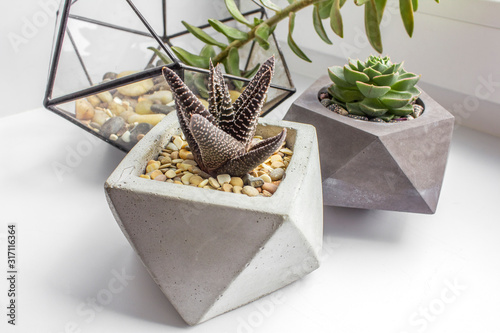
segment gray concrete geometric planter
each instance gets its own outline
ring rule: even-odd
[[[310,87],[293,103],[285,117],[286,120],[301,122],[314,125],[317,129],[321,161],[323,196],[325,205],[410,212],[431,214],[435,212],[440,193],[446,165],[455,118],[423,91],[420,97],[425,106],[425,111],[421,116],[413,120],[399,123],[377,123],[353,119],[333,112],[324,107],[318,99],[318,90],[332,82],[327,75],[319,79]]]
[[[140,178],[148,160],[155,158],[173,134],[179,134],[180,130],[175,113],[171,113],[156,126],[133,148],[107,180],[105,187],[108,202],[118,224],[154,280],[186,322],[192,326],[257,299],[294,281],[316,269],[319,265],[318,258],[322,243],[323,212],[319,158],[316,134],[313,126],[282,121],[278,122],[260,121],[256,133],[265,137],[277,135],[285,126],[288,131],[286,143],[295,151],[286,172],[286,177],[272,197],[255,197],[149,180]]]

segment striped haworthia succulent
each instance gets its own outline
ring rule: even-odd
[[[220,174],[229,174],[233,176],[243,176],[263,162],[276,151],[280,148],[286,137],[286,129],[276,136],[263,140],[252,146],[252,139],[255,133],[261,109],[274,72],[274,57],[270,57],[261,67],[238,99],[232,104],[228,90],[219,66],[212,66],[211,62],[208,82],[209,106],[207,110],[194,94],[183,82],[178,75],[167,67],[163,67],[163,74],[172,91],[176,105],[178,120],[195,159],[200,169],[213,176]]]

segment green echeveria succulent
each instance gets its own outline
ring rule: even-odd
[[[413,112],[412,102],[417,99],[421,92],[415,86],[421,76],[403,70],[403,63],[393,64],[388,57],[370,56],[364,63],[358,60],[354,63],[351,59],[345,67],[335,66],[328,68],[329,76],[333,82],[328,90],[335,102],[345,107],[350,114],[362,116],[375,117],[389,120],[396,116],[406,116]]]

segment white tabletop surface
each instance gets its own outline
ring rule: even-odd
[[[426,215],[329,207],[324,208],[324,248],[321,267],[301,280],[262,299],[194,327],[187,326],[150,277],[119,229],[105,200],[103,183],[125,154],[97,139],[65,120],[41,108],[0,119],[0,187],[1,191],[0,256],[2,271],[0,286],[0,332],[60,333],[73,332],[97,333],[106,332],[228,332],[403,333],[426,332],[451,333],[500,333],[500,139],[464,128],[457,128],[454,135],[441,197],[436,214]],[[6,237],[8,223],[16,223],[18,230],[18,273],[17,323],[15,327],[7,324]],[[115,275],[124,273],[126,277],[115,293],[110,293],[109,282],[116,282]],[[300,91],[312,81],[300,80],[297,84]],[[286,111],[285,106],[272,116],[278,117]],[[96,299],[107,300],[105,305]]]

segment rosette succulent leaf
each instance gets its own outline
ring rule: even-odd
[[[355,61],[350,60],[344,67],[338,66],[329,67],[328,71],[332,83],[328,90],[333,97],[333,102],[341,105],[346,108],[349,113],[355,115],[390,119],[395,116],[406,116],[413,112],[412,102],[416,100],[421,93],[415,86],[421,76],[403,70],[403,63],[393,64],[389,57],[380,57],[371,55],[365,62],[359,60]]]

